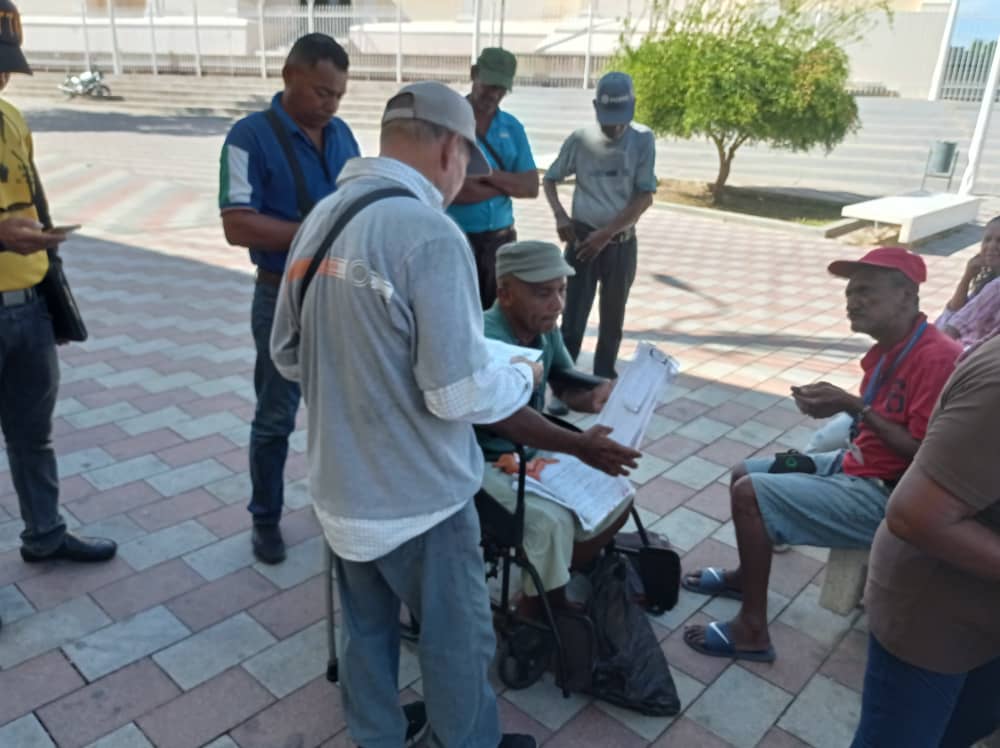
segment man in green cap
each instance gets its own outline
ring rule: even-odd
[[[539,180],[531,149],[522,124],[513,115],[499,109],[500,102],[512,88],[516,70],[516,58],[509,52],[500,48],[485,48],[471,69],[472,88],[468,98],[474,111],[478,144],[485,153],[492,169],[490,175],[467,178],[462,189],[447,212],[467,235],[476,263],[481,302],[484,310],[490,308],[496,297],[495,257],[497,249],[507,243],[516,241],[512,198],[536,198],[539,191]]]
[[[528,404],[539,412],[544,409],[546,385],[550,383],[556,395],[577,411],[595,413],[600,411],[610,395],[613,383],[607,380],[590,389],[568,387],[548,379],[553,372],[575,368],[558,327],[558,320],[564,307],[567,279],[576,273],[564,260],[562,251],[555,244],[539,241],[523,241],[502,246],[496,256],[497,300],[484,315],[485,337],[525,347],[540,349],[543,374]],[[593,531],[584,531],[571,511],[530,491],[526,495],[523,545],[526,554],[537,570],[551,605],[556,608],[568,607],[565,588],[570,578],[570,569],[584,566],[600,552],[627,520],[632,498],[627,498],[611,511]],[[517,500],[511,477],[495,464],[500,458],[515,451],[514,443],[482,427],[477,427],[477,438],[485,456],[483,487],[490,495],[513,511]],[[525,579],[520,613],[530,617],[540,617],[542,608],[538,592],[530,580]],[[558,457],[559,445],[542,445],[543,451],[525,450],[527,459]],[[508,432],[507,436],[517,439],[520,434]]]

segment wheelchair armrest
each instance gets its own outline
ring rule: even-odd
[[[590,375],[575,369],[552,369],[548,375],[548,380],[550,384],[554,384],[558,386],[576,389],[593,389],[607,380],[596,376]]]

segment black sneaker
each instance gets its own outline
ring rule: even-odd
[[[520,734],[503,734],[502,738],[497,748],[536,748],[537,743],[534,737],[530,735]]]
[[[252,546],[255,557],[263,563],[272,564],[278,564],[286,559],[286,551],[280,528],[277,524],[273,525],[259,525],[255,524],[252,533]]]
[[[410,748],[417,745],[425,738],[429,731],[429,724],[427,720],[425,705],[423,701],[416,701],[403,706],[403,711],[408,723],[405,739],[405,744],[406,748]]]

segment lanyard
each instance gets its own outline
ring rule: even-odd
[[[872,406],[879,392],[885,383],[889,381],[894,373],[922,336],[929,324],[925,319],[918,327],[905,346],[896,357],[887,371],[883,375],[882,371],[886,360],[886,354],[881,357],[871,377],[863,395],[863,403],[865,407]],[[859,429],[860,414],[855,417],[852,428],[851,441],[855,438]]]

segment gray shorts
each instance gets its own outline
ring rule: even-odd
[[[808,455],[816,462],[817,472],[813,474],[795,473],[768,473],[774,458],[757,458],[746,460],[744,464],[751,480],[768,534],[774,543],[835,548],[870,548],[876,531],[884,516],[889,493],[882,481],[845,475],[840,469],[845,450]]]

